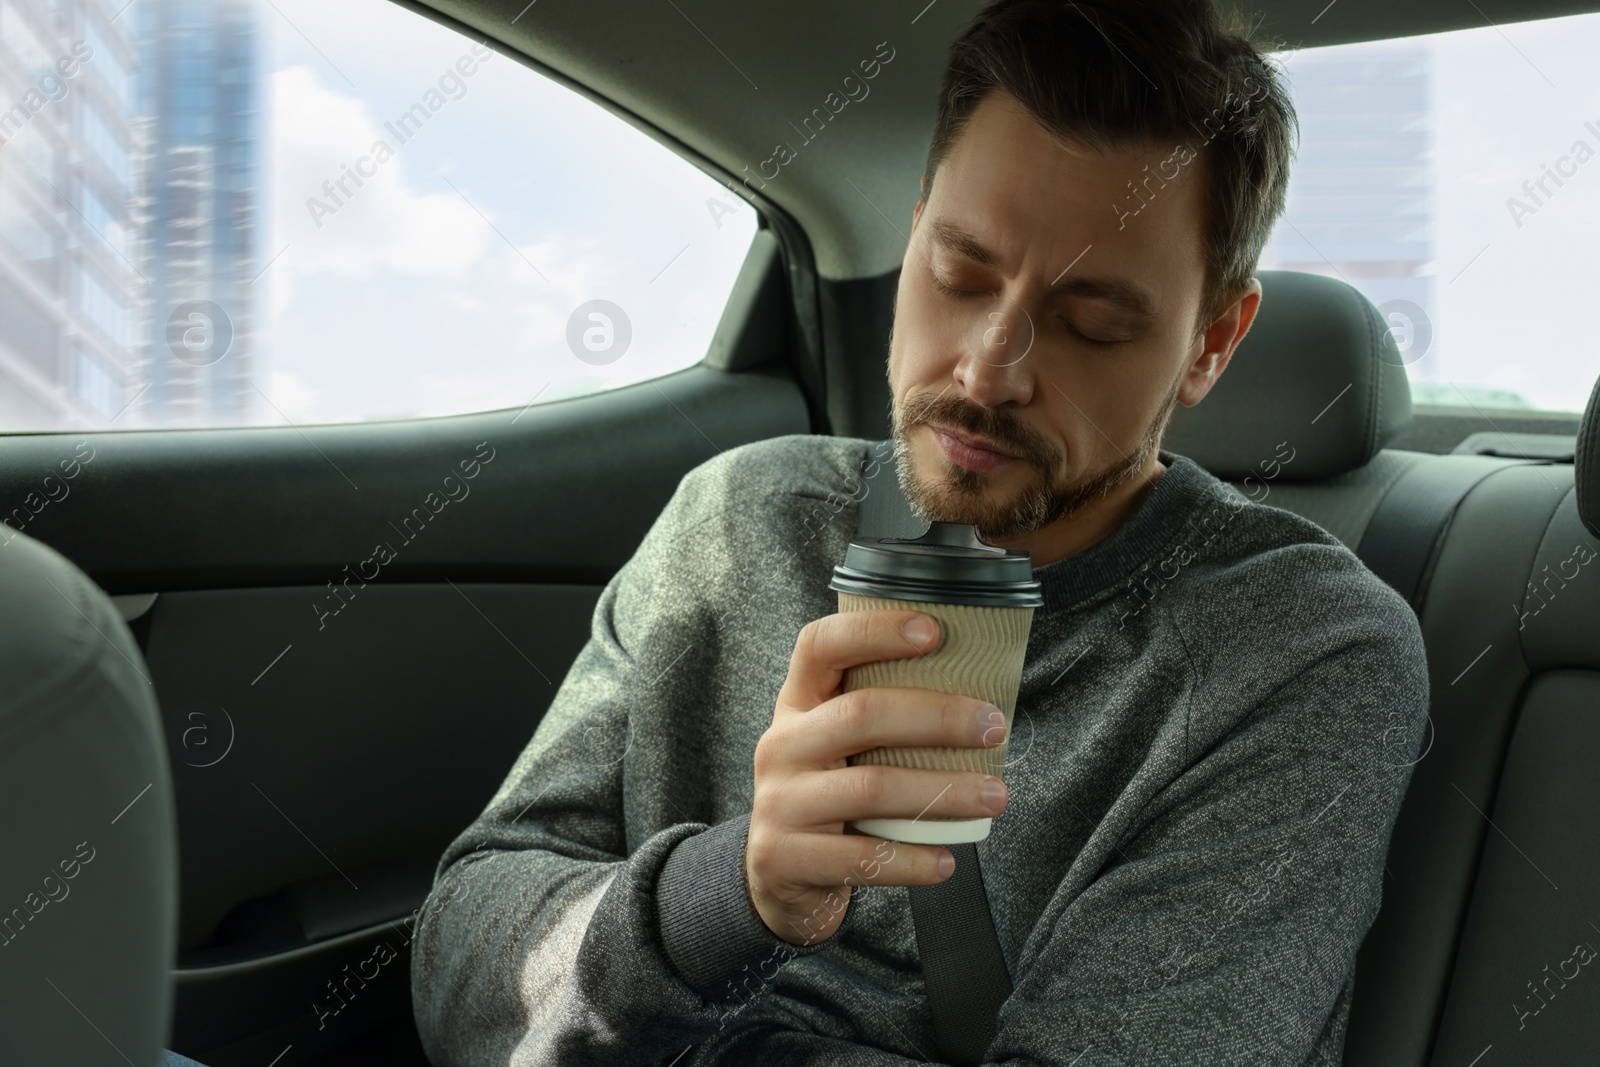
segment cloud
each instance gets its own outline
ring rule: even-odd
[[[274,182],[274,250],[285,249],[274,275],[278,311],[290,304],[295,280],[323,274],[360,280],[383,268],[411,275],[451,275],[470,267],[484,255],[489,239],[488,227],[474,209],[445,184],[436,192],[422,192],[407,181],[406,147],[369,113],[365,101],[327,89],[309,67],[294,66],[271,75]],[[349,177],[357,169],[371,176]]]
[[[553,387],[573,377],[612,383],[636,377],[629,367],[639,359],[639,351],[647,344],[641,330],[684,302],[686,296],[681,287],[663,285],[656,290],[638,283],[656,268],[623,251],[624,242],[614,234],[562,232],[507,252],[502,273],[512,287],[506,301],[515,315],[517,343],[542,366]],[[599,367],[581,362],[569,349],[566,336],[569,319],[578,306],[594,299],[607,299],[619,305],[633,324],[633,359]]]
[[[520,289],[516,303],[521,339],[535,349],[559,346],[563,349],[567,319],[574,308],[585,301],[605,294],[597,291],[605,281],[619,272],[615,244],[595,235],[576,235],[558,232],[536,243],[519,246],[506,260],[506,277]]]

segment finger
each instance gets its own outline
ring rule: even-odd
[[[807,711],[837,692],[845,670],[863,664],[924,654],[936,650],[943,639],[936,618],[913,610],[885,609],[880,610],[841,612],[811,621],[798,633],[779,705]]]
[[[775,898],[797,896],[816,888],[835,888],[839,898],[825,908],[842,906],[849,890],[857,885],[931,885],[944,881],[947,876],[939,870],[939,861],[946,856],[954,859],[949,850],[941,846],[899,843],[864,834],[796,833],[783,836],[780,846],[783,862],[771,870],[770,890]],[[800,935],[806,932],[804,912],[795,921]]]
[[[944,771],[873,764],[801,773],[783,783],[777,804],[782,825],[797,829],[820,828],[860,819],[875,818],[917,819],[934,817],[983,818],[998,814],[1006,804],[1005,785],[995,776],[965,771]]]
[[[796,767],[820,768],[835,765],[845,757],[880,747],[935,746],[987,748],[1000,744],[1006,737],[1004,714],[996,706],[978,698],[913,687],[867,687],[833,696],[805,714],[793,716],[774,725],[784,760]]]

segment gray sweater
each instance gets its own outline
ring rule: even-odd
[[[998,935],[1013,983],[986,1060],[1021,1065],[1339,1065],[1358,948],[1379,907],[1388,840],[1426,725],[1428,681],[1420,628],[1408,605],[1326,530],[1265,502],[1269,480],[1243,494],[1185,457],[1161,452],[1169,469],[1119,529],[1081,553],[1036,569],[1046,602],[1034,615],[1005,775],[1011,800],[978,850]],[[771,720],[799,628],[838,609],[827,582],[854,532],[868,441],[795,434],[731,449],[689,472],[631,559],[603,589],[587,642],[501,789],[442,857],[431,895],[413,918],[412,988],[420,1036],[436,1067],[553,1064],[771,1064],[908,1065],[936,1059],[906,886],[854,886],[842,926],[826,941],[797,947],[766,930],[743,885],[742,850],[752,804],[754,747]]]

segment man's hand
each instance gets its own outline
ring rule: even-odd
[[[834,891],[853,884],[922,885],[942,883],[954,870],[954,858],[944,847],[887,842],[869,835],[845,832],[845,822],[863,818],[988,817],[1006,806],[1005,785],[991,775],[847,763],[846,757],[881,746],[994,746],[1005,740],[1004,716],[996,707],[973,698],[911,687],[877,687],[841,693],[844,670],[857,665],[924,654],[939,646],[938,621],[911,609],[839,612],[808,623],[799,633],[771,725],[757,745],[754,757],[754,799],[744,860],[752,901],[768,929],[797,946],[826,940],[842,923],[849,896]]]

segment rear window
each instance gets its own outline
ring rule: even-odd
[[[1332,275],[1359,288],[1383,311],[1405,359],[1418,405],[1581,412],[1600,371],[1594,332],[1595,247],[1600,247],[1600,97],[1593,74],[1600,49],[1600,14],[1302,51],[1278,56],[1289,77],[1301,125],[1301,150],[1292,170],[1288,206],[1260,265]]]
[[[758,224],[753,207],[614,114],[481,43],[383,0],[0,0],[0,430],[283,425],[417,417],[526,406],[619,387],[685,368],[702,360]]]

